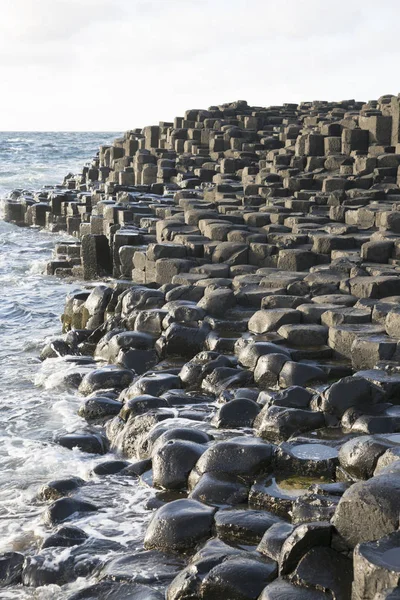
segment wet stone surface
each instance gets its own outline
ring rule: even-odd
[[[131,130],[100,151],[79,174],[67,176],[61,186],[36,192],[14,191],[5,202],[5,221],[70,233],[76,240],[57,244],[47,274],[87,281],[67,295],[61,333],[43,345],[38,385],[68,390],[69,426],[54,427],[46,443],[56,447],[60,476],[45,479],[28,499],[39,521],[0,556],[0,584],[11,588],[56,590],[57,599],[246,600],[376,600],[396,597],[399,581],[400,433],[400,314],[400,178],[399,97],[383,96],[376,101],[307,102],[260,109],[242,101],[188,112],[171,123]],[[85,460],[86,469],[61,469],[64,456]]]

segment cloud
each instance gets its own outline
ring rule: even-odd
[[[0,95],[0,129],[126,129],[173,118],[191,106],[202,107],[243,97],[258,106],[319,98],[338,99],[348,97],[367,99],[391,92],[397,94],[393,73],[400,57],[396,32],[400,9],[397,0],[388,0],[380,7],[370,0],[278,0],[93,0],[3,0],[0,28],[0,77],[5,93]]]

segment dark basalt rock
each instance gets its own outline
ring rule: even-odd
[[[340,466],[352,477],[356,479],[368,479],[373,476],[377,464],[379,459],[392,445],[389,440],[384,439],[371,436],[361,436],[348,441],[340,448],[339,455]]]
[[[276,393],[260,392],[258,399],[258,402],[263,405],[273,406],[278,406],[290,408],[308,409],[313,395],[309,390],[300,386],[292,386]]]
[[[149,395],[157,398],[170,389],[176,389],[181,387],[181,383],[178,376],[167,372],[152,372],[142,376],[127,390],[126,395],[127,399],[145,395]]]
[[[400,473],[383,473],[368,480],[353,484],[343,495],[335,512],[332,522],[342,537],[349,546],[353,547],[357,544],[377,539],[398,529],[399,525],[400,503]]]
[[[55,339],[45,345],[40,355],[40,360],[44,361],[49,358],[54,358],[66,356],[76,354],[76,352],[67,342],[62,339]]]
[[[100,396],[87,399],[78,411],[78,415],[87,420],[88,421],[107,418],[106,417],[117,415],[121,409],[122,403],[116,400],[105,397]]]
[[[133,582],[157,587],[158,588],[170,583],[178,574],[181,569],[185,566],[186,561],[178,555],[165,554],[152,550],[143,550],[130,554],[125,553],[119,556],[112,558],[102,567],[98,575],[101,580],[106,580],[122,582]]]
[[[294,585],[288,581],[279,578],[267,586],[263,591],[258,600],[332,600],[332,594],[319,591],[306,587],[299,587],[298,585]]]
[[[225,367],[217,367],[209,374],[204,377],[201,387],[205,392],[213,394],[217,396],[225,390],[236,387],[242,387],[251,384],[253,380],[253,374],[249,371],[240,369]]]
[[[83,452],[98,454],[103,454],[107,452],[108,448],[108,441],[101,434],[93,433],[80,433],[76,433],[66,434],[61,436],[57,439],[57,443],[62,446],[69,449],[77,448]]]
[[[127,461],[119,460],[110,460],[112,461],[107,461],[99,464],[94,467],[93,472],[95,475],[102,476],[106,475],[119,473],[131,465],[131,463]]]
[[[295,529],[295,525],[279,520],[277,522],[271,525],[271,527],[266,530],[260,542],[257,547],[257,551],[277,562],[280,560],[282,548],[285,541],[292,533]]]
[[[17,552],[8,552],[0,555],[0,587],[16,585],[22,582],[22,571],[24,560],[24,556]]]
[[[172,323],[159,339],[156,341],[156,350],[161,358],[177,356],[191,358],[202,350],[205,341],[210,329],[204,324],[200,327],[189,327],[176,323]]]
[[[323,395],[321,406],[321,410],[334,415],[340,418],[349,407],[358,407],[365,411],[368,405],[373,405],[381,402],[384,398],[384,393],[375,385],[363,377],[351,376],[353,377],[346,377],[331,385]]]
[[[73,498],[61,498],[52,503],[45,513],[44,518],[45,522],[51,525],[61,523],[77,513],[93,512],[99,509],[93,504],[89,502],[80,500]]]
[[[199,388],[205,376],[211,373],[216,367],[228,367],[232,366],[232,360],[228,357],[226,357],[215,352],[204,351],[199,353],[184,365],[181,370],[179,376],[184,386],[189,389]]]
[[[88,395],[96,391],[108,389],[123,389],[129,386],[132,382],[134,378],[134,372],[130,370],[111,366],[94,370],[86,375],[83,379],[79,387],[79,392],[83,395]]]
[[[83,544],[88,539],[88,535],[82,530],[76,527],[70,526],[63,526],[58,529],[56,533],[51,535],[45,539],[41,547],[43,549],[50,547],[69,547]]]
[[[249,487],[240,476],[217,472],[206,472],[198,479],[194,486],[191,485],[192,490],[189,495],[190,498],[200,501],[200,502],[214,506],[233,506],[246,503],[248,497]]]
[[[297,524],[302,523],[306,523],[314,521],[330,521],[334,514],[340,499],[337,495],[331,495],[319,494],[307,492],[306,494],[300,496],[294,501],[292,511],[292,522]]]
[[[252,427],[254,420],[260,411],[261,410],[261,406],[252,400],[245,398],[237,398],[222,406],[217,412],[212,421],[213,425],[218,428],[229,428]]]
[[[118,473],[122,476],[134,477],[135,478],[140,476],[147,471],[151,470],[152,466],[152,461],[149,459],[144,459],[130,464]]]
[[[101,582],[68,596],[68,600],[163,600],[163,595],[158,591],[146,586],[136,583],[121,583],[115,582],[103,581]]]
[[[254,437],[236,437],[229,440],[215,443],[203,454],[196,465],[195,470],[200,474],[211,472],[217,472],[241,476],[242,478],[252,480],[257,475],[261,473],[268,473],[271,469],[274,446]]]
[[[249,497],[249,506],[253,508],[267,510],[277,515],[287,519],[292,512],[294,504],[298,497],[307,493],[310,480],[295,477],[279,480],[272,476],[265,478],[261,478],[256,480],[250,490]]]
[[[158,510],[153,517],[148,527],[145,538],[145,548],[150,549],[156,549],[162,551],[184,551],[192,549],[196,544],[211,536],[211,531],[213,520],[213,516],[216,510],[192,499],[184,499],[171,502]]]
[[[84,480],[78,477],[72,477],[67,479],[55,480],[50,482],[42,486],[39,492],[38,497],[42,500],[55,500],[64,496],[67,496],[72,493],[76,491],[86,483]]]
[[[276,516],[265,511],[232,509],[224,509],[218,511],[215,516],[215,526],[218,537],[223,540],[235,542],[241,544],[258,544],[267,530],[272,526],[281,522]]]
[[[274,458],[274,462],[276,466],[276,472],[283,474],[296,474],[308,477],[325,477],[333,479],[335,475],[336,468],[339,463],[338,456],[338,451],[334,448],[326,444],[315,443],[305,444],[299,444],[287,442],[282,442],[278,448]]]
[[[273,441],[279,441],[284,440],[295,434],[311,431],[321,428],[325,426],[325,419],[323,413],[291,408],[276,406],[267,407],[266,405],[255,419],[254,426],[259,436],[265,439]]]
[[[187,487],[187,480],[190,472],[206,449],[204,445],[187,440],[175,439],[171,439],[162,445],[157,445],[157,450],[152,454],[153,474],[153,482],[154,486],[172,490],[183,489]]]
[[[292,582],[301,585],[325,592],[331,592],[332,596],[338,600],[348,600],[351,596],[351,590],[353,575],[352,560],[327,547],[314,547],[301,559],[296,569],[290,578]]]
[[[129,417],[145,413],[150,410],[156,409],[162,407],[166,408],[170,405],[165,399],[156,397],[148,394],[144,394],[131,398],[127,399],[123,405],[119,414],[121,418],[125,421],[127,421]],[[129,395],[129,392],[126,393]]]
[[[283,542],[279,558],[279,574],[284,575],[292,572],[296,567],[302,557],[315,546],[324,546],[328,547],[331,545],[332,531],[333,528],[329,522],[313,522],[300,525],[293,530]]]
[[[256,600],[259,596],[265,586],[277,576],[277,566],[275,562],[271,561],[267,561],[263,562],[252,559],[240,558],[232,558],[225,561],[211,569],[204,578],[200,586],[200,597],[212,600],[219,600],[222,598],[228,598],[231,600]]]
[[[377,598],[376,594],[400,585],[400,532],[396,531],[388,536],[372,542],[368,542],[357,545],[354,551],[354,571],[353,594],[352,598],[356,600],[373,600]]]

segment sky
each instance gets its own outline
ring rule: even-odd
[[[1,0],[0,37],[0,131],[121,131],[172,120],[192,108],[203,108],[240,99],[258,106],[314,100],[375,99],[384,94],[400,92],[398,27],[400,19],[400,0],[199,0]]]

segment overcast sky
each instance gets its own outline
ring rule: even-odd
[[[173,119],[189,108],[206,108],[210,105],[244,99],[252,104],[265,106],[287,102],[318,99],[338,100],[348,98],[363,100],[375,99],[384,94],[400,92],[400,47],[398,33],[400,18],[400,0],[222,0],[1,0],[0,37],[0,130],[102,130],[120,131]]]

